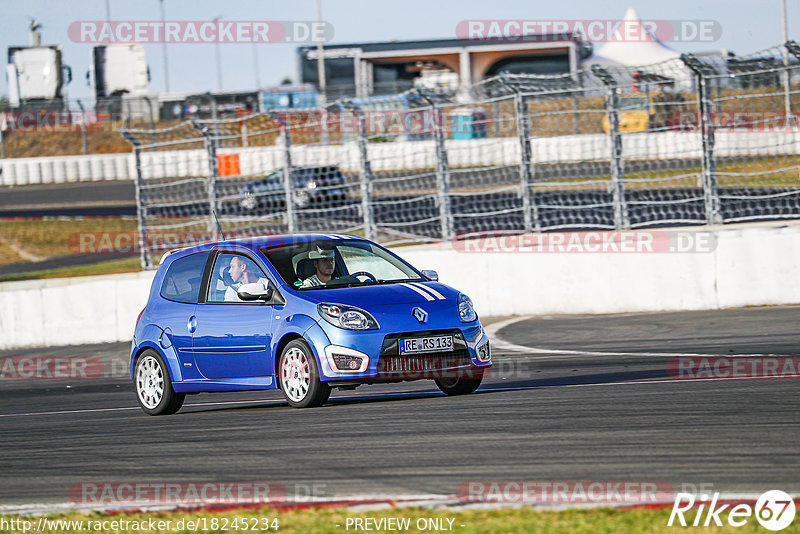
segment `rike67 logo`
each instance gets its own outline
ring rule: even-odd
[[[768,530],[779,531],[788,527],[792,522],[796,514],[795,504],[791,496],[781,490],[770,490],[761,495],[756,502],[754,507],[748,504],[740,503],[736,504],[719,502],[719,493],[714,493],[711,501],[707,502],[708,495],[701,495],[701,502],[697,503],[694,495],[686,493],[677,493],[667,526],[677,526],[675,522],[681,526],[705,527],[712,526],[723,527],[722,513],[727,512],[727,525],[734,527],[740,527],[745,525],[754,517],[761,526]],[[691,517],[693,508],[697,508],[692,521]]]

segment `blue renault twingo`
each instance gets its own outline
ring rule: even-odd
[[[288,403],[297,408],[320,406],[328,400],[332,388],[349,389],[366,384],[432,379],[445,394],[455,395],[475,392],[491,362],[490,344],[468,296],[439,282],[435,271],[419,271],[398,256],[371,241],[352,236],[327,234],[274,236],[214,242],[166,253],[154,278],[147,304],[137,319],[131,353],[130,368],[139,403],[144,411],[153,416],[178,412],[187,393],[280,389]]]

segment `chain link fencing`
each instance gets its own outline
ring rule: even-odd
[[[358,234],[387,244],[458,239],[477,233],[537,232],[558,230],[623,229],[678,225],[710,225],[741,221],[800,217],[800,123],[800,49],[791,41],[784,46],[737,58],[684,56],[666,62],[633,68],[599,64],[574,73],[548,76],[501,74],[464,89],[417,88],[389,96],[339,100],[324,109],[282,110],[229,119],[193,120],[168,129],[122,130],[123,135],[134,147],[143,267],[150,269],[163,251],[204,239],[277,233],[309,232]],[[183,238],[161,239],[165,232],[184,230]]]

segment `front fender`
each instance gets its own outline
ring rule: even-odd
[[[305,339],[309,344],[313,352],[319,367],[323,358],[320,358],[319,350],[321,350],[330,343],[326,334],[315,320],[309,316],[301,314],[294,314],[285,318],[276,324],[273,334],[273,342],[271,350],[271,355],[273,363],[273,372],[277,374],[277,370],[274,365],[277,361],[278,355],[278,348],[283,340],[288,335],[296,335]]]
[[[170,378],[173,383],[182,381],[182,373],[180,363],[175,348],[170,344],[166,349],[159,341],[164,331],[160,328],[152,324],[144,327],[139,338],[140,342],[132,347],[130,362],[130,370],[131,378],[134,379],[134,366],[136,356],[143,350],[147,348],[151,348],[160,354],[166,363],[170,374]]]

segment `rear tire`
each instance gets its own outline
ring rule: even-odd
[[[320,381],[320,375],[313,352],[305,340],[295,339],[287,344],[280,355],[277,374],[281,389],[286,400],[290,405],[296,408],[318,407],[326,403],[332,390],[329,385]]]
[[[451,396],[470,394],[478,389],[483,379],[483,375],[482,373],[475,378],[448,378],[436,379],[435,382],[438,388],[444,393]]]
[[[147,349],[137,358],[134,373],[134,383],[136,390],[138,402],[145,413],[153,416],[175,414],[182,406],[185,399],[185,393],[176,393],[172,386],[168,368],[160,354],[152,349]]]

